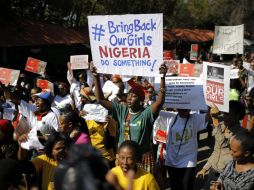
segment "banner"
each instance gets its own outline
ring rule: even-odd
[[[89,32],[93,61],[99,73],[115,74],[137,76],[159,76],[159,68],[163,61],[163,14],[131,14],[129,15],[117,15],[95,16],[88,16]]]
[[[215,33],[213,45],[213,53],[216,54],[237,54],[235,53],[243,54],[243,49],[244,29],[244,25],[240,25],[236,26],[215,26]]]
[[[166,63],[167,71],[167,75],[178,75],[178,71],[180,62],[180,60],[164,60],[165,65]]]
[[[25,70],[31,72],[36,73],[42,75],[44,74],[46,67],[46,65],[47,63],[43,61],[29,57],[28,57],[25,68]]]
[[[72,55],[74,56],[70,56],[71,69],[73,70],[82,69],[87,69],[89,68],[88,55]]]
[[[205,102],[203,90],[203,83],[202,79],[193,77],[166,77],[165,81],[166,85],[166,93],[164,106],[171,108],[188,109],[198,109],[207,110],[206,102]],[[159,84],[160,78],[156,77],[155,82],[155,90],[159,89]]]
[[[214,103],[218,108],[221,111],[225,112],[229,112],[229,105],[230,77],[230,66],[228,66],[220,64],[205,62],[203,62],[203,66],[204,86],[205,98],[207,105],[212,106],[213,106]]]
[[[190,59],[191,60],[195,60],[193,61],[197,60],[198,56],[199,47],[198,44],[191,44]]]
[[[194,76],[194,68],[195,70],[194,66],[196,65],[192,64],[188,63],[190,64],[180,64],[179,67],[179,76],[185,77],[189,77]]]
[[[6,68],[0,68],[0,80],[3,84],[8,85],[16,86],[19,76],[20,72],[19,70],[8,69]]]

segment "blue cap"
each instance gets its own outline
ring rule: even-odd
[[[34,94],[34,96],[39,97],[41,99],[52,101],[53,100],[53,96],[49,90],[45,90],[45,89],[40,92],[41,93]]]

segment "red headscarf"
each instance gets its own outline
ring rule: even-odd
[[[128,83],[131,87],[130,91],[128,92],[131,92],[137,95],[138,96],[140,101],[144,101],[145,97],[145,88],[139,84],[133,81],[134,80],[129,80]]]

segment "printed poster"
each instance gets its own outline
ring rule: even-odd
[[[27,120],[24,116],[20,116],[22,117],[20,118],[18,124],[15,129],[15,132],[17,136],[21,136],[21,135],[29,133],[31,128],[28,121]]]
[[[243,49],[244,29],[244,25],[239,25],[237,26],[215,26],[215,30],[213,46],[213,54],[237,54],[235,53],[243,54]]]
[[[198,56],[199,47],[198,44],[191,44],[190,59],[191,60],[195,60],[193,61],[197,60]]]
[[[180,64],[179,67],[179,76],[185,77],[189,77],[194,76],[194,72],[195,66],[196,65],[188,63],[186,64]]]
[[[202,79],[194,77],[166,77],[165,81],[166,87],[166,93],[164,106],[168,107],[169,108],[190,109],[198,109],[207,110],[207,106],[204,97],[203,87],[203,83]],[[159,88],[160,78],[156,76],[155,81],[155,89],[158,90]]]
[[[167,74],[165,75],[178,75],[179,66],[180,62],[180,60],[164,60],[164,63],[166,64],[167,70]]]
[[[29,57],[28,57],[25,68],[25,70],[31,72],[36,73],[42,75],[43,75],[45,71],[47,63],[43,61]]]
[[[72,55],[74,56],[70,56],[71,69],[73,70],[82,69],[87,69],[89,68],[88,55]]]
[[[50,89],[51,93],[55,92],[54,91],[54,87],[53,83],[47,80],[39,79],[37,79],[36,84],[38,88],[39,86],[42,90],[45,89]]]
[[[6,68],[0,68],[0,80],[3,84],[8,85],[16,86],[19,76],[20,72],[19,70],[15,70]]]
[[[203,72],[203,64],[195,64],[194,69],[194,77],[201,77],[201,76]]]
[[[128,15],[116,15],[94,16],[88,16],[89,32],[93,61],[97,69],[98,73],[103,73],[136,76],[160,76],[159,72],[159,68],[163,61],[163,14],[130,14]]]
[[[163,53],[163,59],[166,60],[174,60],[175,59],[174,52],[171,50],[164,50]]]
[[[228,66],[220,64],[205,62],[203,62],[204,87],[205,99],[208,106],[213,106],[214,103],[217,106],[219,110],[225,112],[229,112],[229,101],[230,81],[230,66]]]

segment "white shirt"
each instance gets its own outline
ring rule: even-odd
[[[56,109],[60,109],[64,108],[67,104],[71,104],[69,105],[73,106],[73,101],[70,95],[68,93],[66,96],[62,97],[58,95],[56,95],[52,104],[52,106],[58,108]]]
[[[51,111],[49,112],[44,116],[43,116],[41,121],[38,121],[36,115],[34,114],[35,108],[35,106],[26,102],[22,100],[21,101],[19,107],[19,112],[26,117],[30,126],[31,130],[28,135],[28,142],[33,138],[33,141],[36,141],[35,139],[37,138],[37,131],[41,131],[43,133],[47,134],[53,131],[53,130],[58,131],[59,124],[57,116],[54,112]],[[37,143],[39,142],[37,142],[33,145],[30,144],[30,147],[37,148],[41,148],[40,144]]]
[[[197,162],[197,154],[198,146],[197,137],[197,133],[205,128],[205,118],[206,114],[190,114],[187,124],[186,121],[188,118],[182,118],[174,112],[161,111],[158,119],[163,120],[163,122],[167,127],[167,133],[166,152],[166,156],[165,165],[178,168],[195,167]],[[185,124],[186,123],[186,127],[183,135],[183,132]],[[182,142],[181,143],[181,138],[182,138]],[[180,146],[180,151],[179,149]]]

